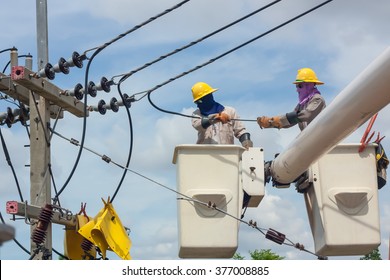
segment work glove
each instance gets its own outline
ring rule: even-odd
[[[282,128],[282,125],[279,116],[270,117],[264,116],[257,118],[257,122],[261,129],[266,128],[278,128],[278,129]]]
[[[223,123],[224,124],[225,124],[230,121],[230,119],[229,115],[225,114],[227,113],[222,112],[218,114],[217,114],[214,119]]]

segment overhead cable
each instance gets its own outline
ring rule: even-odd
[[[113,76],[112,79],[116,78],[117,77],[122,77],[119,83],[120,83],[124,82],[127,78],[140,71],[162,60],[182,51],[203,41],[206,39],[211,37],[226,29],[231,27],[240,22],[266,9],[283,0],[278,0],[270,3],[234,21],[229,24],[222,27],[200,38],[172,51],[153,60],[147,63],[142,66],[127,73]]]
[[[304,16],[331,2],[334,0],[328,0],[300,14],[265,32],[235,47],[204,63],[197,66],[174,77],[173,77],[166,81],[157,85],[154,87],[146,91],[147,92],[144,96],[139,99],[141,99],[147,95],[150,103],[153,107],[162,112],[192,118],[192,116],[183,114],[176,112],[165,110],[159,107],[153,103],[150,97],[151,93],[160,88],[182,77],[187,75],[208,65],[245,46],[271,33]]]
[[[83,53],[85,54],[90,51],[95,50],[97,51],[102,50],[113,43],[133,32],[148,24],[157,19],[167,14],[180,7],[191,0],[184,0],[186,1],[182,1],[170,8],[157,15],[152,17],[140,24],[135,26],[129,30],[119,35],[115,38],[108,42],[100,46],[90,49],[87,50]]]
[[[128,106],[123,106],[125,107],[128,118],[129,124],[129,139],[130,143],[129,144],[129,149],[128,156],[124,170],[122,176],[114,193],[112,197],[111,202],[113,202],[121,187],[127,173],[127,169],[130,163],[131,157],[132,157],[133,145],[133,129],[132,120],[129,108]],[[119,84],[118,88],[118,92],[121,98],[123,103],[126,104],[126,101],[124,95],[125,94],[122,94]]]

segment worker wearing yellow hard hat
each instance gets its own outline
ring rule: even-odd
[[[239,120],[239,116],[234,108],[229,106],[224,106],[214,100],[213,93],[219,89],[211,87],[208,83],[203,82],[198,82],[193,85],[192,90],[193,102],[199,107],[193,112],[192,125],[197,131],[198,135],[197,144],[234,144],[234,136],[241,142],[242,146],[246,148],[253,147],[253,144],[250,138],[250,134],[246,129],[243,123]]]
[[[272,117],[262,116],[257,118],[257,122],[260,128],[287,128],[298,124],[300,129],[303,130],[325,107],[326,103],[317,87],[317,85],[325,84],[318,79],[316,73],[310,68],[303,68],[298,70],[296,80],[292,83],[296,85],[296,90],[298,94],[298,103],[292,112],[277,116]]]

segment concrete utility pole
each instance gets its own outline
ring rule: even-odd
[[[49,135],[50,119],[49,101],[33,92],[30,95],[30,158],[31,162],[30,171],[30,198],[31,204],[43,207],[47,204],[51,204],[51,193],[50,172],[49,168],[50,162],[50,139]],[[48,33],[47,10],[47,0],[36,0],[37,51],[38,57],[37,56],[38,69],[43,69],[48,62]],[[52,227],[50,223],[47,229],[45,241],[43,245],[47,250],[44,257],[41,251],[33,259],[51,258],[52,242]],[[37,244],[31,242],[31,254],[33,254]],[[37,225],[31,225],[31,232],[32,234]],[[38,104],[35,107],[34,103]]]
[[[83,102],[68,94],[44,77],[48,76],[39,73],[42,71],[32,72],[32,56],[27,57],[25,66],[18,66],[18,58],[17,49],[13,48],[10,53],[12,70],[9,76],[0,72],[0,90],[25,105],[29,107],[30,127],[30,203],[14,201],[8,201],[6,207],[7,213],[16,216],[22,216],[37,222],[31,226],[31,259],[52,259],[52,223],[65,225],[71,227],[76,226],[76,216],[71,214],[68,210],[64,209],[59,210],[58,206],[52,205],[51,196],[50,149],[50,117],[62,119],[64,110],[78,117],[87,117],[89,113],[85,110]],[[37,64],[39,70],[52,66],[48,62],[48,35],[47,12],[47,0],[36,0],[37,35]],[[16,109],[6,113],[0,114],[0,121],[6,120],[9,126],[18,121],[24,121],[23,109]],[[9,235],[0,237],[5,240]],[[55,71],[52,67],[49,71]]]

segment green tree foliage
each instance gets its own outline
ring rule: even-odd
[[[368,254],[367,254],[363,257],[360,258],[360,260],[382,260],[379,250],[380,249],[374,249],[373,251]]]
[[[270,249],[264,250],[266,249],[257,250],[257,249],[253,251],[249,251],[249,253],[251,257],[252,260],[282,260],[286,258],[284,257],[282,257],[273,252],[272,253]],[[242,256],[238,253],[234,253],[236,254],[233,257],[233,259],[238,260],[242,260],[246,258]]]
[[[246,258],[240,255],[242,254],[236,252],[233,257],[234,260],[243,260]]]

